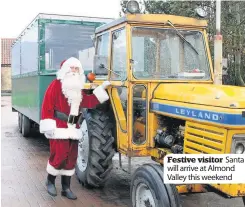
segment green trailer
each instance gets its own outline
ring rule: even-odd
[[[39,14],[24,30],[15,41],[12,46],[12,110],[18,112],[18,123],[20,132],[26,137],[30,135],[31,128],[40,122],[40,112],[44,94],[51,81],[56,78],[56,72],[60,67],[60,63],[64,60],[70,57],[76,57],[82,62],[85,73],[92,71],[93,65],[94,47],[92,37],[96,28],[104,24],[112,21],[114,19],[104,18],[90,17],[48,14]]]

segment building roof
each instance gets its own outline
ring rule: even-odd
[[[12,44],[15,40],[15,38],[1,38],[1,65],[10,65],[11,63],[11,46]]]

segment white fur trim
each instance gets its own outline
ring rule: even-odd
[[[81,101],[81,99],[80,99],[76,101],[73,101],[71,104],[70,111],[70,115],[72,115],[77,116],[79,113],[79,109]]]
[[[48,173],[54,176],[63,175],[68,176],[72,176],[75,172],[75,168],[71,170],[59,169],[61,170],[55,169],[51,164],[50,166],[49,162],[48,160],[46,171],[47,170]]]
[[[82,136],[82,132],[81,129],[77,129],[73,127],[69,127],[71,128],[56,128],[53,132],[49,133],[51,132],[46,132],[45,134],[46,138],[51,139],[70,139],[77,140],[81,139],[83,135]]]
[[[102,86],[101,84],[100,86],[99,86],[93,90],[93,94],[96,96],[100,103],[102,103],[108,100],[109,98],[109,97],[106,91]]]
[[[68,128],[57,128],[55,129],[53,134],[47,137],[47,138],[52,139],[70,139],[70,130],[69,132]]]
[[[49,164],[49,161],[47,164],[47,168],[46,169],[48,173],[54,176],[56,176],[60,174],[60,170],[55,169],[52,165]]]
[[[60,170],[60,175],[71,176],[75,173],[75,168],[71,170],[66,170],[64,169]]]
[[[66,74],[67,73],[70,71],[70,67],[72,66],[81,68],[80,69],[80,74],[83,74],[84,72],[83,67],[82,69],[82,65],[81,62],[76,58],[72,57],[68,59],[63,63],[63,64],[60,70],[58,70],[57,75],[56,73],[57,77],[58,80],[62,80]]]
[[[53,131],[56,127],[56,121],[52,119],[42,119],[44,120],[40,120],[40,127],[39,127],[40,129],[40,133],[44,133],[49,131]]]

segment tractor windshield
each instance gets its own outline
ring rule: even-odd
[[[158,80],[165,79],[173,79],[184,80],[188,79],[193,80],[210,80],[210,71],[202,33],[198,31],[176,30],[171,28],[169,29],[147,28],[135,27],[132,30],[132,50],[133,74],[136,79],[154,79]]]

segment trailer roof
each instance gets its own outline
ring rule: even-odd
[[[69,15],[57,14],[39,13],[26,27],[20,34],[13,43],[11,47],[15,44],[25,31],[26,30],[31,27],[31,25],[39,19],[43,19],[64,20],[70,21],[68,20],[78,21],[95,22],[101,22],[108,23],[114,20],[113,18],[109,18],[95,17],[83,16]]]
[[[95,17],[82,16],[68,15],[53,14],[49,14],[41,13],[37,16],[37,18],[42,19],[53,19],[66,20],[83,21],[99,22],[103,22],[107,23],[113,21],[111,20],[115,20],[113,18],[109,18]]]
[[[205,20],[200,20],[193,18],[188,17],[171,15],[159,14],[126,14],[125,16],[111,22],[107,24],[101,26],[96,29],[95,33],[98,33],[118,25],[126,22],[129,23],[133,23],[152,24],[166,24],[168,20],[172,22],[175,26],[182,26],[201,27],[207,27],[207,21]]]

